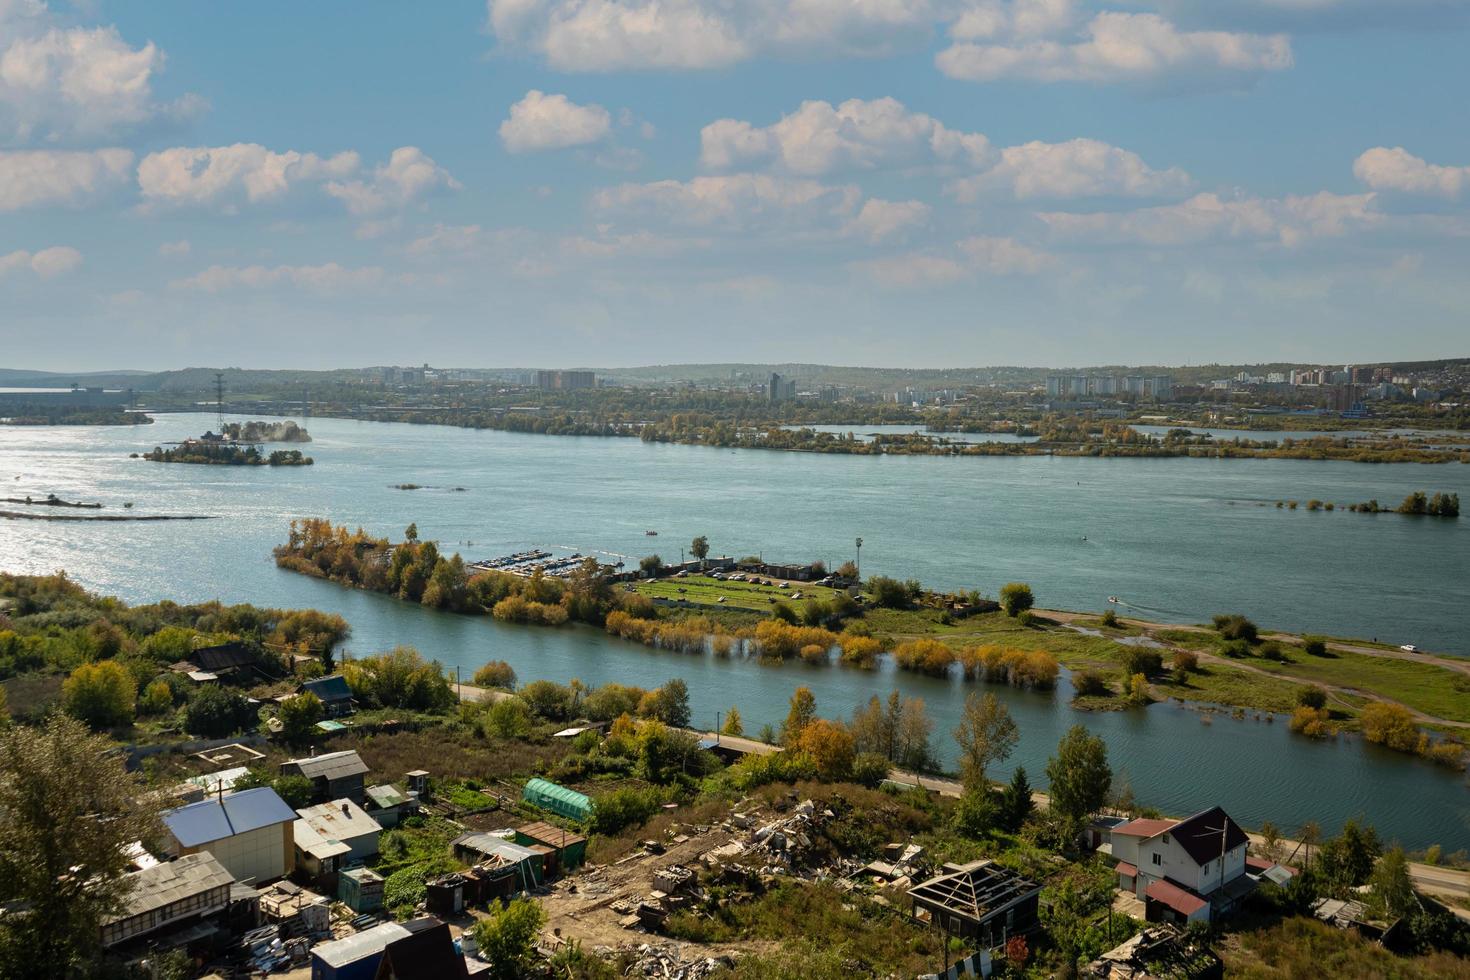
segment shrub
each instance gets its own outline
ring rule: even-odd
[[[1313,738],[1325,738],[1332,734],[1328,713],[1324,710],[1306,705],[1299,705],[1293,712],[1289,725],[1291,731]]]
[[[1076,696],[1104,696],[1111,693],[1103,676],[1100,672],[1090,669],[1082,669],[1072,673],[1071,680]]]
[[[821,663],[826,661],[828,657],[829,651],[827,647],[817,644],[809,644],[804,646],[800,649],[799,654],[802,660],[808,663]]]
[[[853,761],[851,777],[852,781],[872,789],[876,789],[886,780],[890,767],[889,760],[880,754],[868,752],[858,754]]]
[[[726,774],[732,786],[738,791],[746,792],[767,784],[779,782],[792,783],[815,778],[817,774],[816,767],[812,759],[803,753],[792,751],[783,751],[769,754],[750,754],[730,767]]]
[[[951,648],[938,641],[930,639],[919,639],[900,644],[894,651],[895,661],[901,669],[938,676],[945,676],[956,659],[956,654]]]
[[[535,899],[518,898],[477,923],[474,928],[474,937],[483,958],[493,965],[486,975],[491,980],[510,980],[533,975],[538,965],[536,945],[541,929],[546,920],[546,913]]]
[[[255,728],[259,722],[257,712],[241,694],[216,686],[205,686],[192,696],[185,711],[185,729],[191,734],[207,738],[216,738],[228,736],[240,731]]]
[[[1123,660],[1124,668],[1128,676],[1140,674],[1146,677],[1156,674],[1162,670],[1162,655],[1158,650],[1134,646],[1126,646],[1123,652]]]
[[[1243,639],[1224,640],[1220,646],[1220,651],[1225,656],[1238,659],[1249,656],[1252,651],[1250,643]]]
[[[1216,631],[1227,640],[1243,640],[1249,644],[1255,643],[1258,638],[1258,628],[1252,621],[1240,614],[1227,614],[1213,616],[1213,625]]]
[[[168,683],[162,680],[157,680],[148,685],[143,694],[139,699],[137,706],[139,711],[144,714],[153,715],[161,714],[172,709],[174,705],[173,692]]]
[[[412,647],[400,646],[389,652],[349,662],[343,665],[342,672],[355,696],[375,706],[432,712],[445,711],[456,702],[456,696],[439,661],[427,661]]]
[[[1001,607],[1009,616],[1016,617],[1034,607],[1034,595],[1029,584],[1013,582],[1002,587],[999,594],[999,603]]]
[[[828,781],[845,781],[851,777],[855,755],[855,740],[850,730],[843,723],[817,719],[802,729],[796,747],[799,752],[810,757],[821,779]]]
[[[480,722],[483,734],[491,737],[507,739],[520,739],[530,734],[532,721],[531,710],[525,701],[518,696],[497,700],[482,714]]]
[[[1016,617],[1018,624],[1023,627],[1027,628],[1031,628],[1038,625],[1038,619],[1036,615],[1033,611],[1028,609],[1020,612]]]
[[[62,684],[63,702],[66,712],[96,730],[129,724],[133,719],[135,705],[136,687],[133,677],[123,665],[114,660],[104,660],[93,663],[84,663],[78,666]]]
[[[493,660],[488,662],[476,670],[472,678],[472,684],[480,688],[513,690],[516,683],[516,675],[514,670],[507,662],[500,660]]]
[[[547,680],[537,680],[524,685],[518,693],[520,698],[535,716],[557,721],[568,719],[571,710],[572,698],[570,690],[566,687]]]
[[[1278,662],[1284,662],[1287,660],[1285,651],[1279,642],[1272,641],[1268,641],[1260,646],[1259,651],[1260,655],[1266,659]]]
[[[1328,653],[1327,643],[1325,638],[1318,636],[1304,636],[1303,641],[1302,648],[1307,655],[1318,657],[1325,657]]]
[[[323,718],[323,706],[321,701],[314,693],[307,691],[285,700],[280,705],[277,712],[277,717],[282,727],[282,737],[289,743],[298,744],[306,740],[312,733],[316,725]]]
[[[1319,686],[1308,686],[1299,690],[1296,696],[1297,705],[1319,710],[1324,709],[1327,701],[1327,693],[1325,689]]]
[[[911,605],[912,599],[908,587],[898,580],[884,576],[874,576],[867,581],[867,590],[876,605],[885,608],[904,609]]]
[[[1104,627],[1111,628],[1118,628],[1120,624],[1115,611],[1110,608],[1105,611],[1101,618],[1101,622]]]
[[[1420,745],[1420,733],[1411,712],[1403,706],[1374,701],[1363,709],[1360,720],[1365,738],[1370,741],[1401,752],[1416,752]]]
[[[838,637],[841,650],[841,662],[846,665],[867,669],[873,667],[876,660],[882,649],[881,643],[875,638],[845,632]]]
[[[756,625],[755,640],[763,657],[785,660],[800,656],[803,647],[816,645],[828,650],[838,642],[837,634],[819,627],[798,626],[768,618]]]
[[[664,801],[664,795],[653,789],[642,789],[635,787],[620,787],[595,797],[590,826],[593,832],[605,835],[614,835],[631,826],[640,825],[656,813]]]

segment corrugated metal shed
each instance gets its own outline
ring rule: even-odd
[[[385,923],[345,938],[318,945],[312,949],[312,958],[334,968],[341,968],[369,957],[380,956],[389,943],[412,935],[409,929],[397,923]]]
[[[297,815],[270,787],[260,787],[205,800],[166,812],[161,819],[182,847],[193,847],[245,833],[275,824],[295,821]]]
[[[341,675],[333,675],[304,682],[300,688],[301,692],[311,692],[324,702],[350,700],[352,696],[351,690],[345,678]]]
[[[407,802],[407,797],[393,786],[385,784],[368,788],[366,794],[371,804],[377,808],[385,809],[401,805]]]
[[[291,767],[297,770],[305,777],[311,779],[323,778],[331,781],[366,774],[369,770],[356,751],[349,750],[291,760],[283,764],[282,768]]]
[[[592,813],[592,801],[586,795],[540,778],[533,778],[527,782],[523,792],[523,799],[533,804],[572,819],[586,819]]]
[[[176,861],[159,864],[129,876],[128,881],[131,887],[126,900],[126,910],[112,921],[147,913],[204,893],[221,888],[228,889],[234,882],[233,876],[209,853],[198,853],[183,857]]]

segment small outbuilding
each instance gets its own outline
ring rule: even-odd
[[[396,827],[404,815],[410,814],[417,809],[416,802],[392,785],[385,784],[366,788],[365,810],[384,828]]]
[[[335,718],[352,714],[355,710],[355,704],[350,687],[344,675],[336,674],[303,682],[298,688],[297,693],[313,693],[322,703],[324,715],[328,718]]]
[[[378,843],[382,827],[359,806],[349,799],[343,798],[296,811],[299,818],[294,828],[298,835],[314,835],[320,839],[339,842],[349,848],[342,864],[362,862],[378,853]]]
[[[348,750],[290,760],[281,764],[280,775],[297,775],[309,779],[313,785],[313,801],[318,802],[346,798],[360,805],[365,802],[364,776],[370,771],[356,751]]]
[[[383,903],[384,878],[369,868],[357,867],[341,872],[338,878],[338,896],[339,900],[358,913],[372,912],[382,907]]]
[[[515,829],[515,842],[528,847],[542,846],[551,849],[555,859],[555,868],[547,868],[549,878],[581,866],[586,860],[587,837],[545,822],[535,822]]]
[[[160,863],[126,876],[129,889],[123,912],[103,922],[100,939],[104,947],[113,947],[137,938],[221,914],[229,909],[234,878],[222,864],[208,853],[194,853],[171,862]]]

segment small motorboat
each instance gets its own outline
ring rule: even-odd
[[[1107,601],[1112,604],[1117,604],[1121,603],[1121,599],[1116,595],[1107,597]]]
[[[658,532],[655,530],[646,530],[645,533],[646,536],[657,536]]]

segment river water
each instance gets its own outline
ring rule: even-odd
[[[544,545],[672,560],[694,535],[707,534],[716,553],[841,563],[863,536],[862,568],[943,587],[977,587],[993,595],[1006,580],[1030,581],[1043,605],[1100,610],[1114,593],[1151,618],[1197,623],[1220,611],[1243,611],[1265,626],[1414,643],[1431,650],[1470,656],[1470,638],[1459,625],[1470,602],[1470,522],[1275,509],[1277,499],[1396,502],[1413,489],[1470,494],[1470,467],[1360,464],[1282,460],[858,457],[647,444],[637,440],[534,436],[439,427],[311,419],[313,468],[246,468],[154,464],[127,455],[213,428],[213,415],[163,415],[149,428],[0,428],[0,496],[57,494],[143,513],[216,514],[220,520],[152,523],[0,522],[0,569],[17,572],[67,571],[87,586],[132,601],[217,599],[338,611],[353,625],[347,648],[362,654],[405,642],[467,674],[489,658],[509,660],[521,677],[656,685],[675,675],[688,681],[696,724],[713,725],[718,712],[738,704],[748,731],[780,720],[796,684],[812,687],[823,715],[847,716],[855,705],[895,687],[925,698],[945,751],[969,685],[892,672],[751,663],[659,653],[579,627],[550,630],[444,614],[277,570],[269,556],[293,517],[324,516],[389,536],[416,521],[422,536],[476,559]],[[1464,777],[1346,738],[1325,745],[1290,735],[1283,719],[1238,721],[1163,703],[1141,712],[1090,714],[1071,711],[1065,688],[1052,696],[992,688],[1009,702],[1023,735],[1009,766],[1024,765],[1035,784],[1064,729],[1078,721],[1106,738],[1113,763],[1143,802],[1179,814],[1220,803],[1248,826],[1271,820],[1290,831],[1312,818],[1330,832],[1355,815],[1411,847],[1470,848],[1470,792]]]

